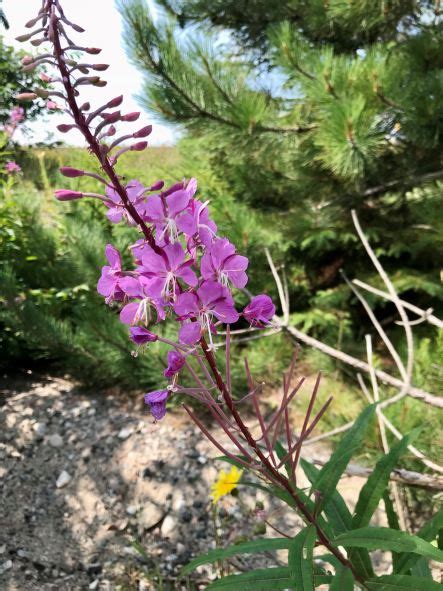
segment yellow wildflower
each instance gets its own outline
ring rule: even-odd
[[[220,498],[228,494],[237,487],[237,485],[242,475],[243,471],[239,469],[235,466],[233,466],[229,472],[223,471],[225,470],[220,471],[218,479],[211,487],[213,503],[217,503]]]

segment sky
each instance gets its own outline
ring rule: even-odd
[[[97,62],[110,64],[110,68],[101,77],[109,82],[105,88],[83,87],[81,97],[83,102],[89,99],[92,106],[99,106],[115,96],[124,94],[125,100],[122,106],[125,113],[140,109],[135,100],[135,95],[141,90],[142,76],[129,62],[126,56],[122,41],[122,27],[121,18],[115,6],[114,0],[63,0],[63,7],[67,18],[83,27],[87,31],[81,34],[73,33],[72,38],[77,39],[82,38],[82,45],[100,47],[104,50],[97,58]],[[25,49],[35,54],[36,50],[29,44],[16,42],[14,38],[27,32],[24,25],[27,21],[36,16],[41,5],[40,0],[3,0],[2,6],[10,25],[10,30],[0,32],[8,44]],[[81,134],[73,131],[69,133],[69,137],[56,131],[56,125],[67,120],[67,115],[52,115],[49,119],[32,122],[28,126],[31,131],[31,137],[15,136],[15,138],[23,143],[46,141],[50,130],[53,140],[69,141],[71,145],[84,145]],[[154,128],[149,140],[152,145],[170,145],[178,139],[178,130],[160,123],[144,112],[139,120],[142,126],[148,123],[154,123]]]

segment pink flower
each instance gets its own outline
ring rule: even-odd
[[[179,229],[177,225],[177,218],[187,207],[197,188],[195,179],[191,179],[186,188],[179,189],[167,194],[167,192],[163,195],[154,195],[149,198],[147,202],[146,213],[145,219],[155,225],[156,229],[156,240],[159,245],[167,243],[177,243],[179,235]]]
[[[185,253],[180,243],[176,243],[166,245],[163,250],[164,256],[157,254],[151,247],[147,246],[143,249],[141,261],[142,265],[138,269],[141,275],[151,280],[149,283],[149,291],[154,297],[170,299],[175,297],[177,290],[177,280],[181,279],[188,285],[194,287],[198,285],[198,279],[191,267],[193,260],[190,259],[185,262]]]
[[[109,209],[106,215],[111,222],[118,223],[125,217],[132,225],[136,224],[132,218],[127,212],[118,193],[114,189],[107,186],[106,189],[106,195],[109,201],[104,203]],[[140,215],[143,216],[146,206],[146,199],[143,194],[145,189],[139,181],[135,180],[131,180],[126,186],[126,191],[130,201]]]
[[[235,246],[225,238],[216,238],[201,259],[201,271],[202,277],[206,280],[214,280],[219,281],[222,285],[227,286],[229,280],[236,288],[243,288],[247,284],[248,278],[245,270],[247,269],[249,261],[246,257],[239,255],[235,253]]]
[[[158,340],[158,336],[153,333],[142,327],[136,326],[130,327],[130,338],[135,344],[140,346],[145,345],[150,342],[154,342]]]
[[[11,110],[9,118],[12,124],[17,124],[24,120],[25,116],[25,112],[22,106],[16,106]]]
[[[244,318],[253,326],[259,327],[268,324],[274,315],[275,313],[275,307],[270,297],[263,294],[252,298],[250,303],[244,308],[243,313]]]
[[[98,293],[106,297],[106,303],[109,303],[113,301],[121,301],[125,295],[119,284],[123,276],[121,265],[121,254],[110,243],[106,247],[105,252],[109,265],[103,266],[101,276],[98,282],[97,289]]]
[[[22,169],[21,168],[16,162],[12,161],[8,161],[5,166],[5,169],[8,174],[15,174],[20,173]]]
[[[176,351],[169,351],[167,355],[168,366],[164,372],[164,376],[169,379],[173,378],[183,367],[185,363],[185,357]]]
[[[170,390],[159,390],[144,395],[144,402],[150,406],[150,411],[156,421],[161,420],[165,416],[166,412],[166,402],[170,394]]]
[[[205,330],[207,330],[209,338],[212,342],[212,332],[215,332],[214,318],[226,324],[234,323],[239,319],[239,314],[235,309],[233,300],[229,290],[218,283],[213,281],[205,281],[195,293],[184,293],[179,295],[174,305],[174,310],[181,320],[191,319],[191,322],[184,322],[179,333],[179,340],[185,344],[192,345],[198,341]]]
[[[207,207],[207,202],[202,204],[199,200],[192,199],[189,203],[188,208],[177,218],[177,226],[179,230],[185,233],[188,237],[198,241],[205,246],[209,247],[217,231],[217,225],[210,219]]]

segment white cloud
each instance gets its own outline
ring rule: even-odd
[[[82,45],[99,47],[103,49],[98,61],[110,64],[110,68],[101,76],[108,81],[108,85],[102,89],[87,87],[82,91],[82,100],[90,100],[92,105],[99,105],[116,96],[124,93],[125,99],[123,106],[126,112],[140,110],[133,96],[140,92],[143,77],[129,62],[126,56],[122,40],[122,26],[121,19],[113,0],[63,0],[63,6],[67,17],[74,22],[79,24],[87,31],[81,35],[76,33],[77,38],[82,37]],[[14,38],[26,31],[24,24],[36,15],[41,4],[39,0],[4,0],[2,5],[10,25],[10,29],[3,32],[6,43],[35,51],[30,45],[17,43]],[[77,145],[84,145],[81,136],[72,132],[67,136],[59,133],[55,128],[58,123],[66,120],[66,115],[52,115],[49,121],[36,121],[29,125],[32,132],[32,141],[45,141],[48,136],[48,129],[55,132],[53,139],[59,139]],[[150,137],[150,143],[156,145],[174,143],[179,135],[177,129],[154,122],[154,130]],[[143,113],[143,124],[150,122],[149,114]]]

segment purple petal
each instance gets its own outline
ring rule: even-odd
[[[275,307],[270,297],[266,295],[262,294],[252,298],[251,302],[247,305],[243,311],[243,315],[248,322],[253,325],[258,326],[269,323],[275,313]]]
[[[128,195],[131,202],[135,201],[143,192],[144,188],[142,184],[137,180],[130,180],[126,186],[126,190]]]
[[[102,273],[97,285],[97,290],[99,294],[106,297],[110,295],[113,291],[115,287],[116,282],[117,282],[114,276],[110,274],[111,267],[105,265],[102,269]]]
[[[119,286],[123,292],[127,295],[131,297],[142,297],[142,288],[139,280],[133,277],[124,277],[119,280]]]
[[[146,245],[143,250],[142,259],[142,264],[145,269],[157,275],[160,272],[167,272],[165,261],[163,257],[155,252],[150,246]]]
[[[105,248],[105,254],[107,259],[110,264],[114,269],[121,270],[121,256],[118,250],[110,244],[107,244]]]
[[[195,217],[189,212],[185,212],[177,218],[176,223],[179,230],[184,233],[188,236],[193,236],[197,231],[197,222]]]
[[[193,345],[199,341],[201,334],[201,328],[199,322],[190,322],[188,323],[184,323],[181,328],[179,332],[179,340],[183,343],[189,345]]]
[[[182,280],[192,287],[196,287],[198,284],[198,279],[194,271],[188,266],[182,265],[177,271],[177,277],[181,278]]]
[[[198,296],[202,302],[206,306],[210,306],[211,303],[219,299],[224,297],[224,293],[223,288],[220,284],[215,281],[208,280],[202,283],[200,287],[197,291]]]
[[[157,195],[153,195],[148,198],[145,211],[147,217],[150,221],[155,222],[162,222],[165,218],[165,213],[163,203],[161,197]]]
[[[114,208],[110,208],[107,212],[106,215],[109,220],[114,223],[118,223],[122,220],[124,211],[122,207],[112,207]]]
[[[158,391],[155,391],[145,395],[144,398],[145,403],[149,405],[151,413],[156,420],[161,420],[165,416],[166,412],[166,401],[170,394],[169,390],[162,390]]]
[[[188,183],[186,187],[186,191],[189,196],[189,197],[193,197],[195,194],[197,190],[197,179],[193,178],[191,178]]]
[[[139,307],[139,302],[131,302],[123,307],[120,313],[120,320],[122,323],[130,325],[134,322],[134,318],[136,314]]]
[[[185,363],[185,357],[176,351],[169,351],[167,355],[168,366],[164,372],[164,376],[169,379],[173,378],[183,367]]]
[[[198,302],[198,298],[195,294],[191,293],[183,293],[178,296],[175,302],[173,307],[175,312],[178,316],[186,316],[191,315],[195,316],[198,315],[199,309]]]
[[[169,263],[169,270],[173,271],[177,270],[182,263],[185,257],[184,251],[180,243],[176,243],[165,246],[164,250],[167,256]]]
[[[139,345],[143,345],[149,342],[153,342],[157,341],[158,337],[153,333],[142,327],[130,327],[130,338],[135,344]]]
[[[179,213],[185,209],[188,205],[191,197],[186,190],[179,190],[166,197],[167,206],[168,206],[169,217],[174,218]]]
[[[239,318],[239,314],[231,303],[226,301],[222,301],[224,302],[217,303],[214,308],[213,311],[218,320],[226,324],[231,324],[237,322]]]

